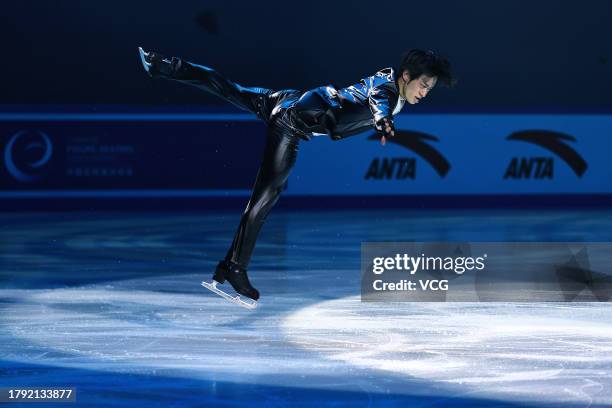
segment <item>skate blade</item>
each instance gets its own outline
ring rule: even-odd
[[[238,295],[232,296],[217,287],[218,282],[213,279],[212,283],[202,281],[202,286],[203,286],[211,291],[227,300],[240,306],[244,308],[251,309],[255,309],[257,306],[257,301],[251,299],[251,303],[244,300]]]

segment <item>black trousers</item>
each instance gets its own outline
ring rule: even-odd
[[[234,263],[247,270],[260,231],[270,211],[277,201],[292,169],[296,161],[300,139],[310,139],[294,108],[286,108],[274,110],[275,105],[284,97],[298,97],[301,92],[294,90],[283,90],[275,92],[269,89],[244,87],[225,78],[213,69],[178,59],[173,59],[173,74],[169,79],[202,89],[245,110],[252,112],[268,124],[264,151],[250,199],[243,213],[232,243],[224,259]]]
[[[260,231],[271,209],[277,202],[290,173],[296,161],[300,139],[299,132],[292,123],[291,111],[284,111],[271,118],[268,125],[265,148],[250,199],[243,213],[232,243],[224,260],[238,264],[242,268],[247,269]]]

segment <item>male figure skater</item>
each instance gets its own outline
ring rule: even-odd
[[[140,57],[144,68],[151,77],[167,79],[198,87],[256,115],[266,123],[268,128],[264,153],[250,199],[243,214],[233,241],[224,259],[217,265],[212,284],[202,283],[208,288],[229,300],[246,307],[255,308],[259,293],[249,282],[247,270],[258,234],[269,212],[277,201],[296,159],[299,142],[318,135],[326,135],[336,140],[374,128],[381,134],[381,144],[385,144],[386,139],[394,136],[393,116],[400,112],[405,102],[415,104],[425,97],[439,81],[450,87],[453,82],[449,61],[431,51],[411,50],[403,58],[397,70],[385,68],[353,85],[340,89],[328,85],[305,91],[290,89],[277,90],[255,87],[244,87],[225,78],[211,68],[195,64],[176,57],[168,58],[156,52],[147,52],[139,48]],[[222,283],[228,280],[236,292],[253,300],[245,303],[239,296],[233,297],[217,288],[217,283]]]

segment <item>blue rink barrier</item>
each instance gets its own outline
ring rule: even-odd
[[[76,197],[81,194],[107,196],[125,191],[127,195],[150,195],[151,190],[163,195],[165,190],[180,195],[180,191],[200,191],[200,195],[227,195],[226,191],[247,190],[252,186],[265,142],[265,125],[250,115],[238,114],[136,114],[132,113],[112,114],[107,113],[61,114],[39,113],[0,114],[0,147],[1,151],[0,190],[6,197],[19,197],[51,196]]]
[[[601,205],[612,203],[612,170],[608,164],[608,156],[612,143],[606,136],[612,132],[612,114],[407,114],[396,116],[397,135],[381,147],[376,132],[366,132],[337,142],[323,136],[300,144],[297,162],[284,193],[285,200],[303,201],[316,205],[318,198],[333,206],[348,201],[360,206],[393,205],[398,198],[423,198],[410,203],[420,206],[443,199],[451,206],[492,205],[501,202],[513,205],[530,201],[551,205],[562,199],[569,206],[589,202]],[[195,199],[206,205],[233,200],[244,201],[250,194],[264,146],[265,126],[251,114],[205,113],[93,113],[8,112],[0,114],[0,198],[17,200],[114,199]]]
[[[612,168],[609,157],[612,150],[612,115],[469,115],[439,114],[417,115],[403,114],[396,118],[396,135],[382,147],[374,131],[332,143],[315,139],[310,143],[302,144],[299,159],[289,181],[288,194],[303,195],[389,195],[434,194],[471,195],[522,194],[612,194]]]

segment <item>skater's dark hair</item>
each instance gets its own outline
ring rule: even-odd
[[[403,56],[397,75],[401,75],[406,69],[409,73],[411,80],[419,77],[423,74],[437,77],[438,81],[449,87],[455,86],[456,81],[452,75],[450,62],[445,58],[436,54],[432,51],[425,51],[418,49],[412,49]]]

